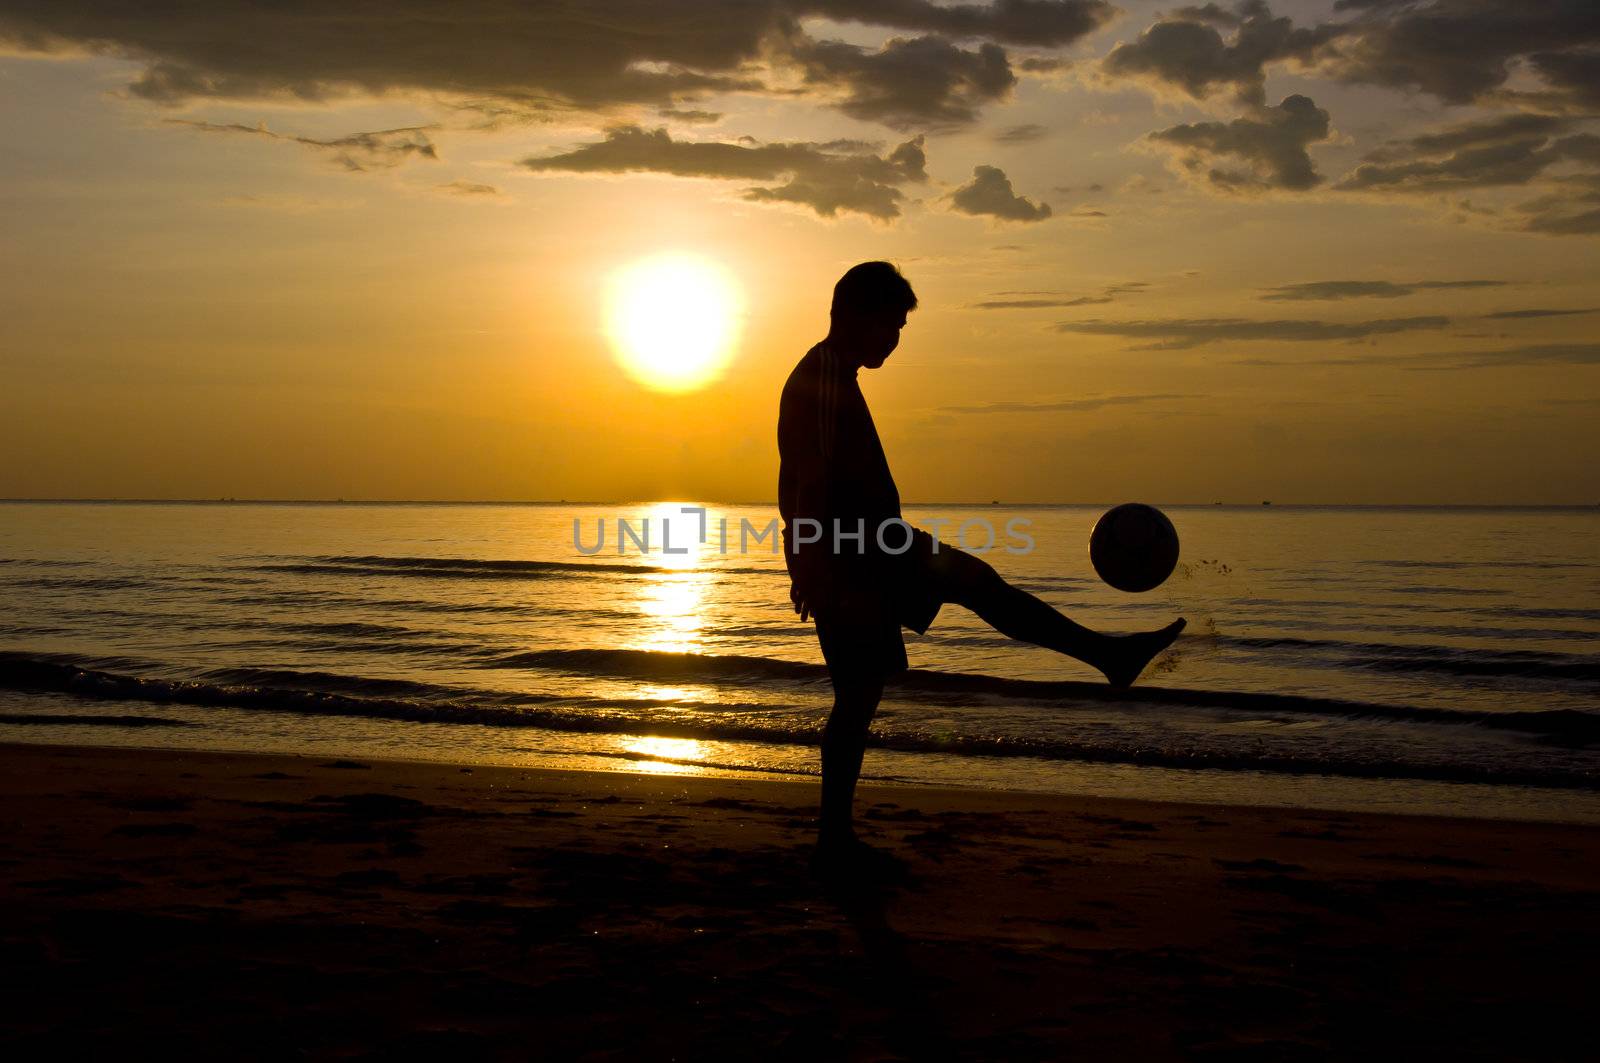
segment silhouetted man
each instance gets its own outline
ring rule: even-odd
[[[800,360],[782,390],[778,431],[780,455],[779,501],[793,605],[803,621],[813,617],[836,697],[822,741],[822,794],[817,857],[826,867],[878,862],[878,854],[854,836],[852,806],[868,733],[886,678],[907,669],[902,626],[924,634],[944,602],[965,606],[1005,635],[1065,653],[1099,669],[1114,686],[1129,686],[1155,655],[1172,643],[1184,625],[1182,618],[1157,631],[1120,636],[1104,635],[1078,625],[1035,596],[1009,585],[983,560],[901,522],[899,495],[857,379],[858,370],[879,368],[897,347],[908,313],[918,305],[910,285],[889,262],[865,262],[849,269],[834,287],[829,334]]]

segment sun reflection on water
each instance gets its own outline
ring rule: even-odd
[[[626,737],[621,741],[622,749],[642,759],[637,762],[640,770],[654,774],[682,775],[687,774],[699,774],[704,771],[698,764],[681,762],[702,760],[708,751],[705,744],[697,740],[649,736],[639,737]]]
[[[639,591],[638,605],[643,618],[637,638],[632,643],[632,648],[661,652],[683,653],[697,651],[707,622],[706,607],[707,577],[693,573],[663,575],[643,585]]]

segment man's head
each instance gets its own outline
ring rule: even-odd
[[[887,262],[873,261],[859,264],[848,270],[835,285],[832,302],[830,337],[865,368],[879,368],[896,347],[908,313],[917,307],[917,299],[910,285],[894,266]]]

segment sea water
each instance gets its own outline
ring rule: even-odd
[[[0,740],[301,752],[690,774],[810,776],[831,693],[812,629],[791,610],[783,560],[767,530],[773,508],[672,502],[618,505],[523,504],[0,503]],[[1184,615],[1189,628],[1131,691],[1113,691],[1082,662],[1006,639],[957,606],[946,606],[927,636],[906,635],[912,671],[885,693],[865,777],[890,782],[1182,800],[1588,821],[1600,816],[1600,508],[1164,506],[1183,539],[1180,567],[1160,589],[1125,595],[1098,581],[1085,555],[1088,532],[1103,506],[910,507],[906,518],[979,548],[1004,576],[1089,627],[1112,632],[1153,628]]]

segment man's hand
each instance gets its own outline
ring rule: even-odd
[[[790,595],[794,608],[803,624],[809,620],[812,608],[798,582],[792,580]]]
[[[790,597],[796,613],[803,623],[815,616],[820,608],[825,610],[834,597],[834,590],[831,574],[816,558],[803,555],[791,577]]]

